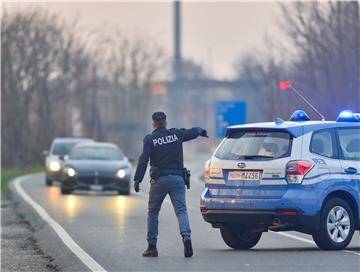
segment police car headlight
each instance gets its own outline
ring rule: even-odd
[[[66,168],[64,172],[65,172],[67,176],[72,177],[76,176],[77,174],[76,170],[70,167],[68,168]]]
[[[129,175],[130,172],[128,168],[123,168],[125,169],[119,169],[116,174],[117,177],[122,179],[126,177],[128,175]]]
[[[61,166],[59,162],[57,161],[51,161],[49,164],[48,169],[49,167],[49,170],[56,172],[60,170]]]

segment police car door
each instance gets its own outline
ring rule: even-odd
[[[344,180],[348,186],[353,190],[355,195],[357,195],[358,206],[360,202],[360,127],[350,126],[352,127],[347,127],[337,128],[336,131],[338,141],[340,156],[340,161]]]
[[[312,184],[316,184],[320,182],[331,180],[341,179],[341,175],[338,174],[341,172],[341,166],[340,162],[338,158],[338,151],[336,145],[336,137],[334,129],[320,129],[312,133],[310,141],[309,155],[311,159],[315,165],[312,171],[312,174],[305,178],[303,184],[307,185]]]

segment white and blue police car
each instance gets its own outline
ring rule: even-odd
[[[304,111],[296,111],[287,122],[280,119],[273,122],[249,124],[228,127],[226,136],[215,151],[212,157],[205,165],[207,179],[205,189],[201,197],[201,211],[203,218],[215,228],[220,228],[222,238],[229,247],[236,249],[249,249],[257,244],[263,232],[270,231],[297,231],[312,235],[315,242],[320,248],[337,250],[346,248],[352,238],[354,231],[360,229],[360,115],[349,111],[343,111],[336,121],[311,121]]]

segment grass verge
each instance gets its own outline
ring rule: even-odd
[[[3,192],[7,191],[9,181],[14,178],[22,175],[40,172],[44,171],[44,167],[38,166],[34,166],[36,167],[27,167],[22,169],[18,168],[1,168],[1,192]]]

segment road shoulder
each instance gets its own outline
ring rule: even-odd
[[[11,199],[10,193],[1,193],[1,224],[2,228],[1,233],[1,248],[2,252],[1,271],[23,271],[50,272],[59,271],[58,267],[53,263],[54,259],[46,254],[45,254],[34,237],[34,230],[31,224],[24,218],[23,214],[19,213],[18,207],[18,203]]]
[[[16,213],[25,221],[26,221],[31,228],[32,232],[32,236],[38,247],[46,256],[52,260],[51,262],[54,268],[59,271],[90,271],[65,245],[49,224],[45,222],[29,204],[19,195],[14,186],[15,179],[10,182],[8,197],[13,203],[16,203]],[[29,182],[33,179],[38,179],[44,175],[42,174],[32,174],[20,177]],[[35,271],[44,271],[42,270],[32,270]]]

